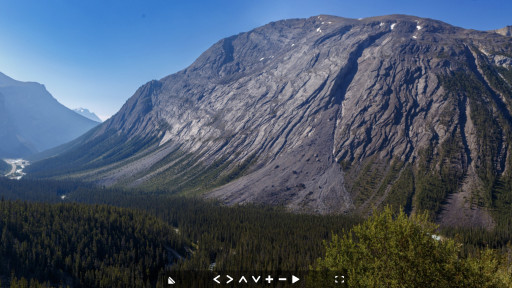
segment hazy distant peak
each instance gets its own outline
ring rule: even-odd
[[[96,114],[85,108],[79,107],[81,108],[77,108],[73,109],[75,112],[91,120],[101,123],[102,121]]]
[[[97,125],[99,123],[79,115],[58,102],[46,89],[42,84],[35,82],[24,82],[15,80],[0,72],[0,157],[25,157],[31,154],[54,147],[74,139]]]

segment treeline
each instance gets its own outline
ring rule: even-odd
[[[59,181],[37,180],[31,180],[23,179],[22,181],[12,180],[5,177],[0,177],[0,196],[5,199],[20,200],[53,203],[61,203],[61,197],[74,191],[82,190],[95,189],[93,185],[74,181]]]
[[[23,286],[25,282],[31,286],[39,285],[82,287],[155,287],[166,266],[169,262],[167,249],[174,249],[182,254],[187,244],[174,230],[170,225],[155,217],[140,211],[103,205],[30,203],[18,201],[0,200],[0,275],[0,279],[8,279],[12,287]]]

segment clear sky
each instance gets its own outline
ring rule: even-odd
[[[158,79],[187,67],[207,48],[222,38],[247,31],[272,21],[290,18],[304,18],[321,14],[327,14],[353,18],[359,18],[391,14],[406,14],[437,19],[461,27],[482,30],[496,29],[512,24],[512,1],[478,0],[435,0],[415,1],[389,0],[385,1],[369,0],[348,1],[322,0],[307,1],[301,0],[214,0],[210,1],[146,0],[0,0],[0,72],[21,81],[35,81],[43,84],[58,101],[71,108],[86,107],[104,119],[114,114],[135,91],[141,85],[153,79]]]

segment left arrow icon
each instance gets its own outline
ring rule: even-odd
[[[218,279],[222,276],[220,275],[219,275],[214,278],[213,279],[216,283],[221,284],[221,283]]]

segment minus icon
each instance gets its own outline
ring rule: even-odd
[[[287,278],[278,278],[279,281],[287,281]]]

